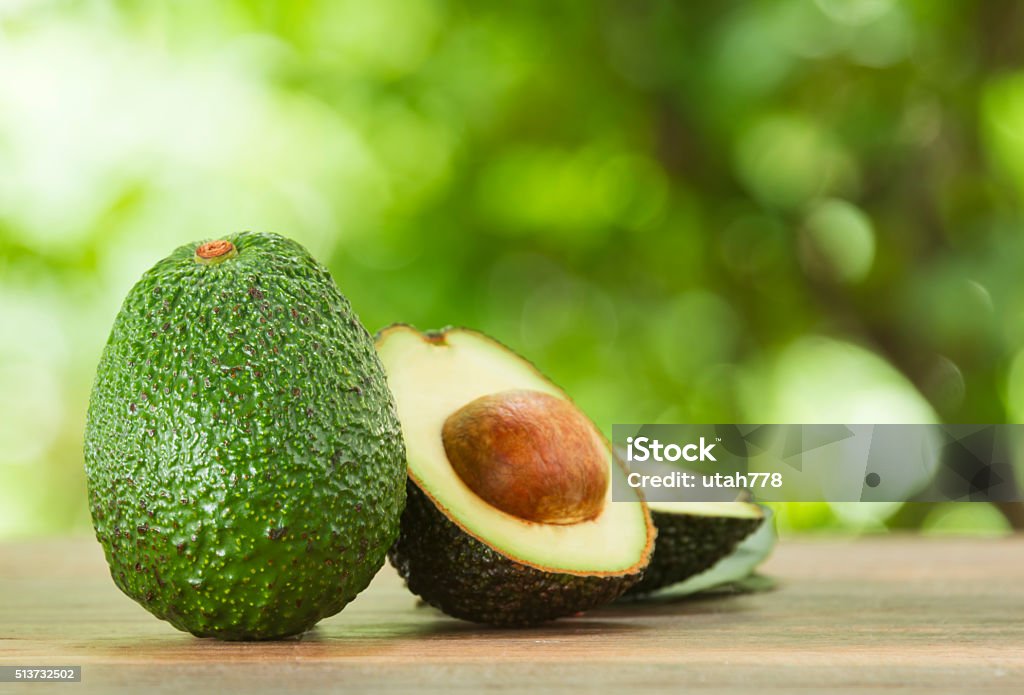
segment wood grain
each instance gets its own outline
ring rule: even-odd
[[[879,691],[922,692],[1024,692],[1024,537],[999,540],[946,540],[888,537],[850,542],[833,540],[784,542],[763,570],[778,581],[777,590],[763,593],[617,606],[531,630],[496,630],[457,621],[417,605],[390,567],[353,604],[301,639],[275,643],[237,644],[195,639],[159,621],[119,593],[110,580],[98,545],[90,539],[0,544],[0,664],[83,665],[81,684],[0,684],[0,692],[276,692],[481,691],[631,692],[691,689],[714,693]]]

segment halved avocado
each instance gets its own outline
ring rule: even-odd
[[[401,324],[379,332],[376,344],[394,397],[408,448],[408,500],[397,539],[388,556],[414,594],[453,617],[501,626],[526,626],[587,610],[613,601],[638,580],[650,560],[655,532],[643,500],[612,502],[610,477],[626,475],[620,466],[613,464],[609,444],[558,388],[521,357],[494,340],[466,328],[423,333]],[[600,467],[587,468],[573,452],[592,449],[600,452]]]
[[[626,593],[630,596],[649,593],[685,580],[707,570],[731,553],[741,541],[755,531],[764,521],[764,512],[758,505],[745,502],[672,502],[650,501],[648,505],[658,532],[653,557],[641,580],[633,585]]]

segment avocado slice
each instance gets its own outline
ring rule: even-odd
[[[477,332],[462,328],[425,333],[397,324],[380,332],[376,344],[395,399],[408,450],[408,501],[390,559],[413,593],[453,617],[501,626],[525,626],[573,614],[611,602],[637,581],[649,561],[655,535],[651,519],[642,500],[612,502],[612,476],[624,478],[624,470],[613,462],[608,443],[563,392],[525,360],[501,344]],[[565,452],[586,451],[594,441],[600,449],[600,474]],[[544,486],[520,473],[545,458]],[[548,489],[556,490],[552,505],[540,500]],[[519,432],[513,438],[500,439],[510,428]],[[505,419],[503,408],[523,417]],[[603,484],[593,486],[594,475],[603,475]],[[584,482],[562,484],[563,477]],[[505,486],[496,479],[512,475]],[[482,474],[475,479],[465,469]]]
[[[274,234],[241,233],[210,242],[184,245],[146,272],[126,297],[100,359],[89,407],[84,450],[92,520],[116,585],[153,614],[192,634],[231,640],[273,639],[303,632],[323,618],[338,612],[371,582],[395,537],[405,496],[404,446],[392,398],[370,337],[324,267],[296,242]]]
[[[741,541],[758,529],[764,519],[764,512],[758,505],[745,502],[678,502],[648,501],[658,534],[652,559],[641,580],[628,589],[627,595],[632,596],[649,593],[685,580],[707,570],[734,551]]]
[[[758,529],[741,541],[731,553],[708,569],[681,582],[672,585],[653,595],[659,600],[670,600],[707,591],[719,591],[728,586],[730,592],[741,591],[758,591],[772,588],[775,583],[771,578],[757,575],[757,569],[771,554],[778,539],[772,521],[773,511],[768,507],[762,507],[765,517]]]

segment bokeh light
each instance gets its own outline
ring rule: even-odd
[[[1024,239],[1024,73],[1013,47],[1023,45],[1009,4],[902,2],[890,0],[758,0],[740,3],[619,2],[498,4],[435,0],[139,3],[17,0],[0,8],[0,537],[89,531],[80,443],[93,371],[122,298],[141,273],[180,244],[249,228],[294,236],[325,262],[371,332],[395,320],[431,329],[450,324],[480,328],[524,354],[567,390],[607,433],[614,422],[998,422],[1024,419]],[[791,506],[778,508],[783,531],[916,529],[1002,531],[998,509]]]

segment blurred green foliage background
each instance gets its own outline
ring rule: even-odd
[[[142,272],[179,244],[244,229],[279,231],[299,240],[328,265],[371,331],[398,320],[427,328],[459,323],[484,330],[526,355],[568,390],[605,431],[615,422],[1017,422],[1024,418],[1024,4],[1009,1],[777,0],[685,4],[668,0],[526,1],[490,4],[451,0],[153,2],[10,0],[0,5],[0,537],[89,531],[80,443],[93,370],[122,297]],[[780,505],[782,529],[1005,531],[1018,511],[979,504],[924,505]]]

